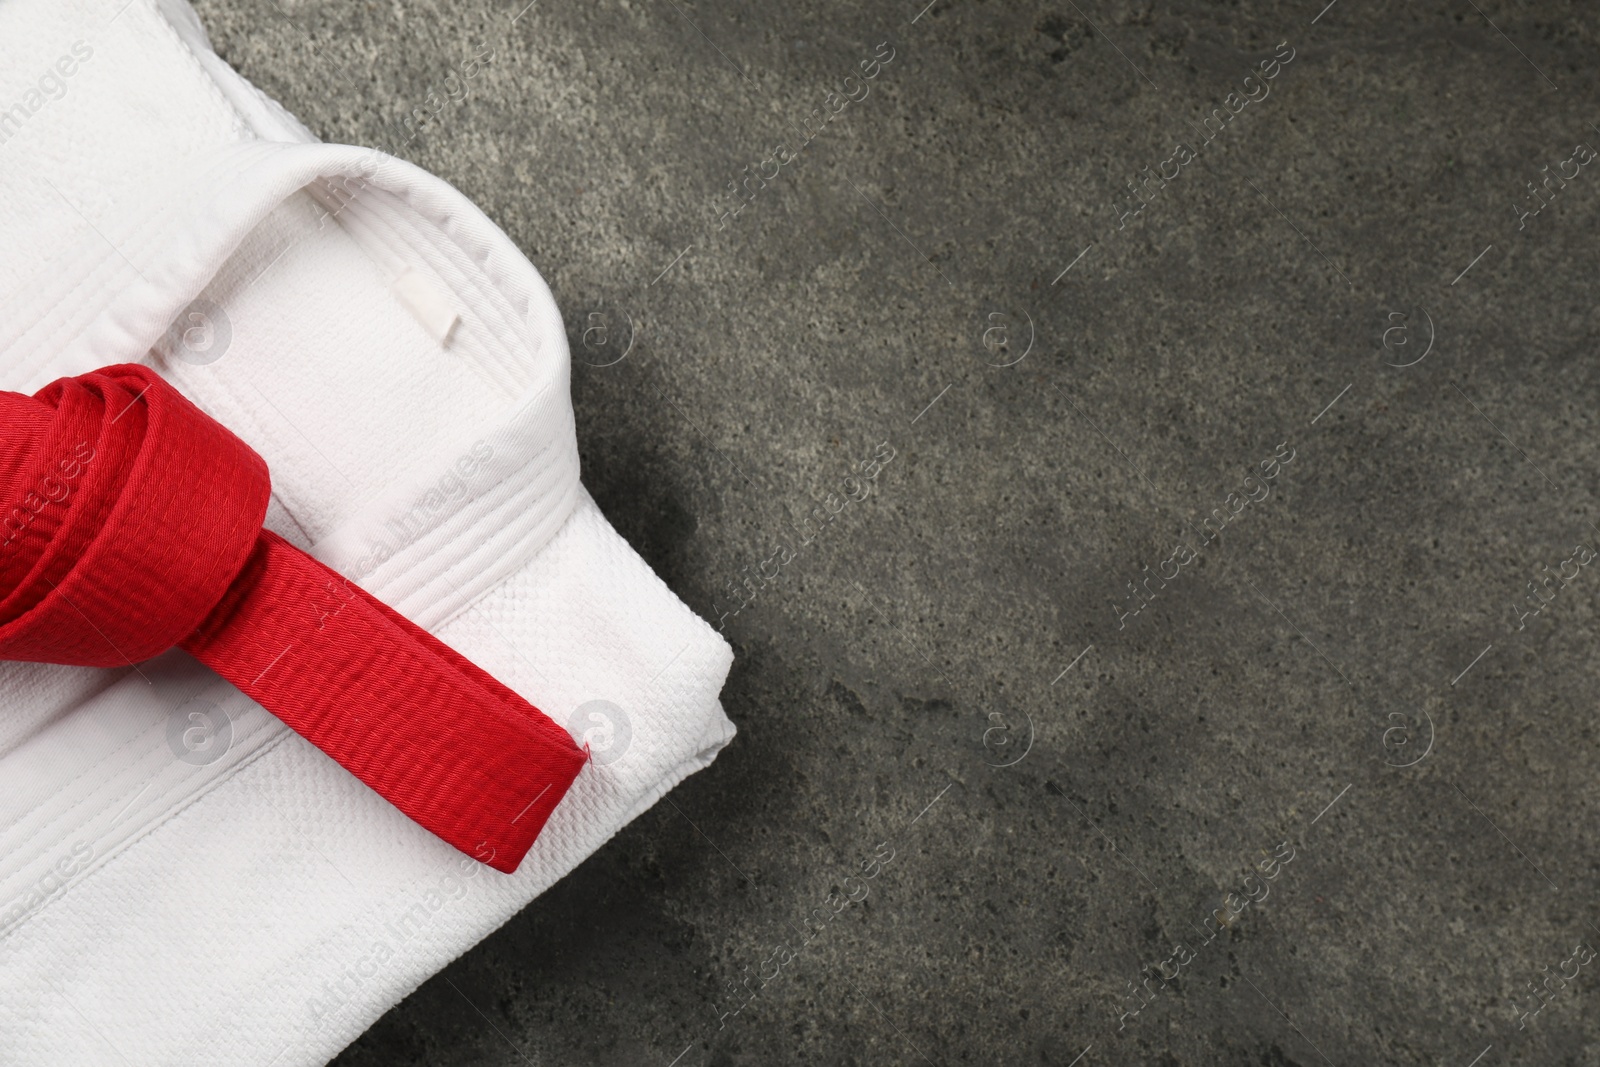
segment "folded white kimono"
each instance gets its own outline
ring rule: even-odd
[[[324,1064],[397,1000],[500,925],[726,744],[734,732],[717,699],[732,653],[617,536],[580,485],[565,333],[547,286],[507,237],[453,188],[405,163],[363,148],[324,145],[213,55],[192,10],[178,0],[8,0],[0,11],[0,389],[22,392],[114,362],[146,362],[268,460],[275,492],[266,524],[435,634],[543,710],[595,753],[515,874],[506,876],[453,850],[239,692],[180,651],[125,670],[0,663],[0,1064]]]

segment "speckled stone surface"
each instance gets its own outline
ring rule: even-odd
[[[1596,307],[1600,11],[1558,0],[1125,2],[836,4],[632,0],[438,3],[206,0],[196,5],[221,55],[330,141],[385,145],[461,187],[509,232],[550,282],[568,323],[585,481],[612,521],[689,605],[720,625],[738,654],[723,700],[741,733],[730,748],[515,919],[391,1011],[336,1061],[342,1067],[424,1065],[1405,1064],[1485,1067],[1600,1063],[1600,982],[1579,943],[1600,945],[1597,760]]]

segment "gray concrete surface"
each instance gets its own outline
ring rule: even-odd
[[[1574,946],[1600,943],[1596,694],[1597,499],[1595,241],[1600,172],[1574,146],[1600,146],[1595,9],[1557,0],[1056,2],[752,3],[730,0],[468,3],[202,0],[198,8],[221,54],[328,140],[385,145],[465,189],[509,232],[549,280],[569,323],[585,480],[614,523],[690,606],[722,624],[739,657],[723,698],[741,733],[734,745],[513,921],[390,1012],[337,1061],[343,1067],[424,1064],[1047,1064],[1051,1065],[1600,1064],[1600,983]],[[802,547],[794,528],[814,507],[834,516]],[[1204,543],[1213,508],[1227,528]]]

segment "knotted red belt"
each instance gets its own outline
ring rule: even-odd
[[[359,588],[262,526],[271,487],[264,459],[143,365],[118,365],[52,383],[32,397],[0,391],[0,395],[0,659],[106,667],[129,666],[179,645],[348,769],[411,818],[452,845],[502,871],[514,871],[587,758],[563,729],[481,669]]]

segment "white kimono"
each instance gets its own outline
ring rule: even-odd
[[[0,1065],[187,1064],[322,1065],[391,1006],[510,917],[726,744],[734,733],[717,700],[732,654],[615,533],[580,484],[564,329],[547,286],[510,240],[459,192],[411,165],[366,149],[326,145],[214,56],[191,9],[173,0],[8,0],[0,14],[0,389],[23,392],[113,362],[146,362],[267,459],[275,488],[267,524],[443,639],[591,745],[594,755],[514,876],[482,866],[417,826],[331,759],[180,651],[123,671],[0,663]]]

